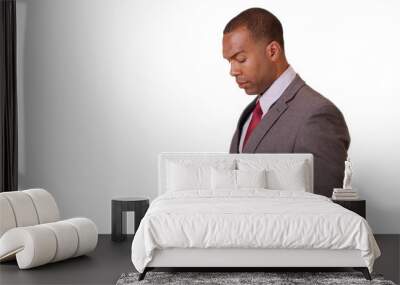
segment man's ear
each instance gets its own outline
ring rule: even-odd
[[[266,54],[271,61],[277,61],[280,57],[282,53],[282,49],[279,43],[275,41],[271,41],[266,47]]]

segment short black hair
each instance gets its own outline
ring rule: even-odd
[[[277,17],[270,12],[262,8],[251,8],[242,12],[229,21],[225,27],[223,33],[225,34],[231,32],[239,27],[243,27],[247,28],[250,32],[254,40],[266,39],[271,41],[273,40],[277,42],[281,45],[282,49],[284,49],[283,29],[281,23]]]

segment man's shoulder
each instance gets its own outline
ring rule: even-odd
[[[317,91],[312,88],[306,83],[298,92],[293,99],[294,106],[303,109],[309,114],[323,110],[327,111],[340,112],[337,106],[330,100]]]

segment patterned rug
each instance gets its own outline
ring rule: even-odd
[[[138,281],[139,273],[125,273],[121,275],[116,284],[117,285],[155,284],[159,285],[170,284],[174,285],[195,284],[211,284],[216,285],[220,284],[224,285],[241,284],[263,284],[272,285],[323,284],[336,285],[357,284],[364,284],[395,285],[393,281],[385,280],[381,274],[371,274],[372,281],[366,280],[361,272],[159,272],[149,271],[142,281]]]

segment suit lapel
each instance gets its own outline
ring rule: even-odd
[[[299,75],[296,76],[289,86],[288,86],[280,97],[273,106],[269,109],[267,113],[262,119],[253,131],[246,144],[243,149],[243,153],[254,153],[257,147],[263,138],[268,132],[281,115],[287,110],[288,106],[287,102],[288,102],[295,96],[297,92],[301,87],[305,85],[305,82],[301,79]],[[254,103],[253,107],[254,109],[255,101],[251,102]]]
[[[237,127],[235,132],[230,150],[231,153],[239,153],[239,148],[242,129],[242,128],[247,119],[252,112],[255,107],[257,99],[258,99],[259,95],[244,109],[238,121]]]
[[[255,107],[257,100],[260,96],[261,95],[257,95],[255,99],[248,105],[242,113],[239,119],[237,127],[240,131],[241,130],[244,124],[249,116],[253,111]]]

